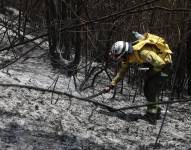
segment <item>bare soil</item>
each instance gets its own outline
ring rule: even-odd
[[[157,125],[152,125],[140,117],[144,112],[144,108],[142,108],[120,112],[113,113],[87,102],[80,101],[75,99],[71,99],[68,97],[41,91],[24,88],[0,86],[1,93],[0,94],[0,149],[5,150],[91,150],[132,150],[153,149],[162,121],[162,119],[157,121]],[[23,62],[21,61],[14,64],[5,69],[0,71],[0,84],[8,84],[30,85],[30,86],[53,89],[53,84],[55,80],[59,75],[58,81],[55,87],[56,90],[65,92],[83,97],[93,94],[92,90],[88,90],[81,92],[75,89],[73,79],[60,74],[53,70],[49,62],[42,59],[36,59],[32,58]],[[175,104],[171,105],[161,134],[159,140],[158,149],[181,150],[186,150],[191,149],[191,103],[187,103],[183,104]],[[137,96],[134,103],[125,96],[118,94],[115,99],[110,99],[112,96],[112,92],[92,99],[114,107],[129,106],[146,102],[143,95]],[[103,85],[99,85],[96,92],[98,92]],[[79,76],[79,80],[83,78]],[[165,108],[163,105],[163,111]]]

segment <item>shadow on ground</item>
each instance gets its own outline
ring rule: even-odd
[[[22,126],[13,121],[8,123],[5,128],[1,127],[0,128],[0,149],[4,149],[4,150],[8,149],[29,150],[46,150],[44,149],[51,150],[61,150],[59,149],[68,150],[95,150],[93,149],[100,150],[115,150],[126,149],[126,147],[122,145],[118,145],[111,143],[98,144],[97,142],[91,139],[84,138],[74,135],[69,131],[67,133],[63,133],[59,135],[55,132],[56,133],[52,133],[46,132],[42,130],[34,130],[36,129],[29,127],[31,126]],[[21,116],[17,113],[7,112],[3,110],[0,110],[0,117],[15,118],[13,117],[17,118]],[[22,119],[27,119],[23,117]]]

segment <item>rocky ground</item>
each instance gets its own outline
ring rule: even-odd
[[[76,99],[72,99],[63,95],[59,95],[26,88],[7,86],[5,84],[27,85],[49,89],[53,89],[55,81],[58,78],[55,90],[69,93],[81,97],[85,97],[92,94],[92,90],[88,90],[80,92],[74,88],[73,78],[70,78],[58,73],[56,70],[53,70],[49,62],[45,59],[31,58],[33,59],[22,60],[0,71],[0,130],[0,149],[5,150],[91,150],[132,150],[153,149],[157,135],[158,135],[162,120],[158,120],[157,125],[152,125],[138,116],[144,113],[145,108],[141,108],[122,112],[113,113],[87,102],[80,101]],[[159,140],[159,149],[186,150],[191,149],[191,103],[175,104],[171,105],[162,131]],[[114,107],[118,107],[129,106],[137,104],[141,104],[146,101],[142,95],[136,97],[134,104],[128,94],[124,95],[118,94],[115,99],[110,99],[112,96],[112,92],[92,99]],[[77,85],[82,78],[82,75],[78,75]],[[103,85],[100,84],[98,91],[93,92],[98,92]]]

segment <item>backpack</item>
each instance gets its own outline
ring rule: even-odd
[[[148,44],[155,45],[160,51],[160,53],[163,53],[172,54],[172,52],[169,47],[165,40],[163,40],[165,39],[161,37],[153,34],[147,33],[146,34],[145,32],[144,37],[143,39],[139,39],[139,40],[135,42],[137,43],[133,46],[134,50],[138,50],[137,51],[141,49],[144,45]]]

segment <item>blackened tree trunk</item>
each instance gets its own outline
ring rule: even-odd
[[[77,27],[76,30],[77,32],[73,35],[74,37],[72,43],[73,45],[74,43],[75,55],[75,56],[73,60],[70,64],[71,65],[68,65],[69,70],[68,74],[71,75],[76,74],[77,72],[77,67],[80,61],[81,51],[81,43],[80,32],[81,28],[79,27]],[[77,0],[79,1],[73,1],[72,7],[73,5],[74,7],[74,11],[76,11],[72,13],[75,13],[74,17],[78,18],[75,22],[77,23],[75,24],[80,24],[80,16],[82,12],[81,2],[82,4],[81,0]]]
[[[188,95],[191,95],[191,29],[189,26],[190,30],[189,28],[189,33],[187,39],[187,73],[189,78],[188,79]],[[190,24],[191,26],[191,23]]]
[[[5,13],[5,0],[1,0],[0,3],[0,11],[1,13]]]
[[[48,28],[48,32],[49,48],[49,53],[52,65],[54,66],[52,67],[56,67],[57,63],[57,61],[56,61],[58,57],[55,52],[56,50],[56,38],[57,40],[56,30],[52,20],[54,20],[54,19],[56,16],[56,12],[53,1],[51,0],[47,0],[45,1],[46,3],[46,19]]]
[[[80,32],[73,33],[69,31],[63,31],[63,28],[68,27],[75,24],[79,24],[80,20],[74,16],[70,14],[77,12],[78,16],[81,12],[79,1],[64,1],[60,0],[56,1],[50,0],[46,0],[47,13],[47,21],[49,40],[49,52],[51,60],[53,67],[55,67],[61,69],[68,75],[72,75],[77,71],[75,71],[80,61],[81,47],[80,36]],[[75,29],[80,31],[80,27],[79,29]],[[76,12],[71,12],[71,11],[75,11]]]
[[[187,68],[188,82],[188,95],[190,95],[191,97],[191,21],[188,22],[188,27],[187,32],[188,32],[186,44],[187,47],[186,48],[187,51],[186,52]],[[187,1],[187,8],[191,8],[191,1]]]

